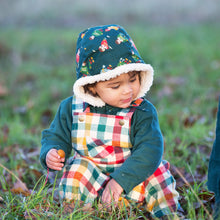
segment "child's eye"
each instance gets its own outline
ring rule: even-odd
[[[130,79],[130,82],[135,82],[137,78],[135,77],[137,76],[133,77]]]
[[[116,85],[118,86],[110,87],[113,89],[118,89],[120,85]]]

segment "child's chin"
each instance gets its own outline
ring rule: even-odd
[[[128,108],[130,105],[130,103],[128,103],[121,105],[120,108]]]

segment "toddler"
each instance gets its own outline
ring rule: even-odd
[[[79,200],[90,203],[99,198],[105,204],[118,203],[120,197],[124,196],[128,201],[139,203],[146,201],[146,208],[153,216],[160,217],[176,211],[178,204],[178,193],[175,189],[175,181],[169,170],[169,162],[162,160],[163,148],[163,140],[159,125],[156,109],[144,96],[151,87],[153,80],[153,69],[151,65],[145,63],[138,52],[133,41],[124,29],[117,25],[107,25],[87,29],[79,34],[76,51],[76,69],[77,79],[73,87],[73,96],[66,99],[62,102],[50,127],[42,132],[42,145],[40,159],[43,166],[51,170],[62,170],[65,163],[62,179],[59,185],[60,196],[64,199],[70,201]],[[58,148],[65,151],[66,158],[60,158],[57,152]],[[73,157],[69,157],[73,151]]]

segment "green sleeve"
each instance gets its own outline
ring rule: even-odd
[[[144,100],[134,113],[132,119],[130,139],[133,146],[131,152],[131,156],[125,161],[121,167],[111,174],[111,177],[115,179],[122,187],[126,193],[130,192],[134,187],[142,182],[152,175],[159,165],[162,159],[163,149],[163,140],[159,125],[157,114],[155,107],[148,101]]]
[[[220,206],[220,100],[219,98],[219,103],[218,110],[216,128],[216,135],[211,154],[209,163],[208,174],[208,188],[215,193],[216,198],[216,204],[217,202]]]
[[[70,156],[72,148],[71,139],[72,114],[71,112],[72,106],[72,97],[69,97],[61,102],[54,119],[51,124],[49,128],[44,130],[42,133],[41,146],[42,144],[40,155],[40,161],[43,167],[47,169],[46,162],[46,155],[48,151],[54,148],[57,149],[62,149],[65,151],[66,159]]]

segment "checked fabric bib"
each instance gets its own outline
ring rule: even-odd
[[[74,155],[69,164],[65,166],[63,176],[59,187],[61,198],[65,199],[69,201],[74,200],[81,200],[87,202],[93,202],[99,195],[98,191],[102,189],[109,180],[109,174],[122,165],[123,163],[131,154],[130,149],[132,146],[129,138],[131,118],[136,108],[129,108],[123,109],[115,115],[110,115],[94,113],[91,113],[89,107],[84,110],[84,103],[80,100],[74,97],[72,105],[72,114],[73,118],[72,129],[72,146],[74,151]],[[175,186],[174,180],[172,176],[169,172],[169,163],[164,160],[154,174],[145,181],[134,188],[126,197],[127,199],[142,203],[145,198],[148,204],[148,210],[151,211],[156,205],[158,210],[170,208],[169,210],[176,207],[176,201],[174,201],[173,196],[178,193],[174,190]],[[136,100],[134,104],[136,107],[142,102],[142,98]],[[163,182],[163,187],[161,188],[161,182]],[[162,201],[159,205],[158,199]],[[164,203],[162,198],[166,198]]]

